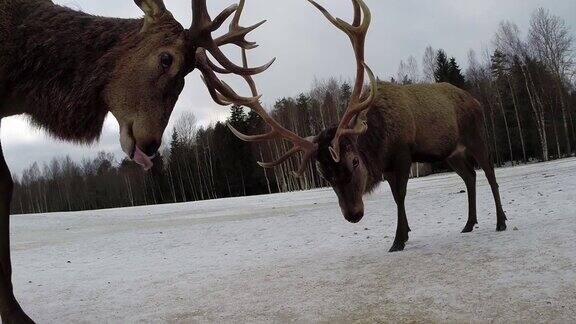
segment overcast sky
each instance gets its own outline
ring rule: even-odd
[[[500,21],[509,20],[518,24],[523,32],[527,31],[528,22],[532,11],[539,7],[546,7],[554,14],[562,16],[575,31],[576,25],[576,0],[366,0],[374,16],[366,47],[366,58],[368,63],[381,79],[388,79],[396,73],[399,62],[413,54],[420,63],[425,47],[430,43],[435,49],[442,48],[451,56],[455,56],[462,67],[466,65],[467,52],[470,48],[480,52],[483,47],[490,46],[492,37]],[[354,58],[348,39],[304,0],[248,0],[242,22],[245,26],[267,18],[267,23],[250,35],[250,39],[259,41],[260,47],[250,52],[249,59],[252,65],[261,64],[273,57],[277,57],[277,61],[270,69],[257,79],[265,103],[273,103],[277,98],[295,95],[308,89],[315,78],[322,79],[333,76],[348,79],[354,75]],[[118,125],[112,116],[108,117],[100,143],[89,147],[76,146],[52,139],[45,132],[29,127],[25,117],[13,117],[2,120],[1,133],[5,156],[15,176],[35,161],[45,162],[55,157],[69,155],[78,161],[85,157],[91,157],[101,150],[114,152],[120,160],[122,156],[118,140]],[[186,86],[177,104],[172,118],[172,122],[185,111],[192,111],[203,125],[226,118],[228,110],[213,103],[197,73],[193,72],[186,80]],[[140,11],[131,0],[55,0],[56,3],[97,15],[131,18],[142,16]],[[191,24],[190,0],[165,0],[166,6],[185,27]],[[334,15],[349,19],[353,13],[350,0],[320,0]],[[234,0],[209,0],[209,8],[213,16]],[[243,91],[242,82],[230,82]],[[165,138],[171,134],[169,125]],[[238,55],[232,56],[239,63]],[[230,53],[239,54],[233,49]]]

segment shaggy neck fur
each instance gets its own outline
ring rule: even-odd
[[[382,172],[386,154],[385,143],[385,137],[386,129],[384,121],[379,110],[380,109],[372,109],[368,114],[368,129],[365,134],[358,137],[357,144],[358,150],[368,172],[368,179],[365,191],[365,193],[369,193],[375,190],[383,180],[383,174]]]
[[[4,0],[0,7],[0,20],[4,20],[4,24],[0,26],[0,70],[0,84],[11,97],[22,106],[23,112],[29,115],[35,124],[46,129],[57,138],[72,141],[89,143],[99,138],[108,109],[101,95],[109,81],[119,54],[135,43],[142,25],[142,20],[106,18],[93,16],[55,5],[51,1],[39,0]]]

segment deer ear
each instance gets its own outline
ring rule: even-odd
[[[365,110],[361,112],[349,123],[349,128],[353,129],[355,134],[361,134],[365,133],[368,129],[367,116],[368,110]]]
[[[167,10],[164,4],[163,0],[134,0],[135,4],[145,13],[144,20],[145,20],[143,30],[145,30],[151,25],[160,17],[165,14]]]
[[[341,162],[340,161],[339,149],[335,149],[334,147],[330,146],[329,149],[329,151],[335,163]]]

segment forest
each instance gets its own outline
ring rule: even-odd
[[[183,202],[310,189],[327,186],[311,163],[303,179],[293,178],[289,172],[299,165],[301,157],[295,157],[273,170],[263,170],[255,162],[272,160],[290,148],[288,143],[279,140],[262,144],[251,144],[240,141],[228,130],[227,122],[243,133],[253,134],[266,132],[266,125],[259,116],[239,106],[232,106],[229,120],[199,128],[192,113],[184,114],[177,120],[165,149],[155,160],[153,170],[146,172],[129,160],[116,161],[113,154],[102,152],[95,158],[78,163],[65,156],[44,164],[35,163],[15,178],[15,191],[11,208],[13,214],[39,213],[96,209]],[[420,62],[412,55],[400,63],[395,76],[379,76],[381,80],[402,84],[437,82],[449,82],[470,92],[484,107],[486,135],[494,163],[499,166],[545,161],[571,156],[576,152],[576,66],[573,35],[569,25],[561,18],[542,8],[535,11],[531,17],[528,31],[522,32],[513,22],[503,21],[491,39],[491,46],[480,53],[470,50],[467,58],[460,61],[445,51],[428,46]],[[310,136],[338,122],[344,111],[351,93],[351,85],[345,80],[333,78],[314,82],[310,90],[297,96],[278,99],[270,109],[271,115],[283,125],[302,136]],[[443,165],[415,167],[413,176],[446,170]]]

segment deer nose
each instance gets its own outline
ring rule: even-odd
[[[345,218],[348,222],[353,223],[358,223],[363,217],[364,210],[360,210],[358,211],[354,211],[346,212],[344,215]]]
[[[156,140],[151,140],[153,141],[149,141],[140,146],[139,144],[139,146],[143,153],[150,157],[154,156],[157,152],[159,148],[161,143],[160,142]]]

